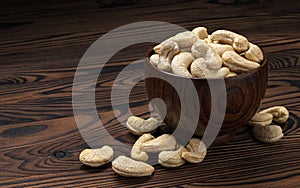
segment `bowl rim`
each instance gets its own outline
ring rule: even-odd
[[[179,78],[195,80],[222,80],[220,79],[229,80],[234,80],[250,76],[250,75],[254,74],[258,71],[264,68],[268,64],[266,52],[260,46],[260,48],[262,51],[264,59],[263,60],[259,67],[255,69],[248,72],[239,74],[236,76],[227,77],[217,78],[200,78],[190,77],[192,78],[181,76],[182,75],[177,75],[173,73],[169,72],[163,71],[154,66],[150,63],[150,56],[156,53],[154,52],[153,48],[155,45],[147,51],[146,56],[146,63],[151,67],[157,71],[161,73],[166,74],[166,75],[175,77]]]

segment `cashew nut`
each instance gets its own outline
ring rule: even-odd
[[[157,120],[154,118],[150,118],[146,120],[143,119],[139,117],[134,116],[130,116],[132,117],[129,117],[126,123],[126,127],[130,130],[131,133],[138,136],[144,134],[142,133],[147,133],[154,132],[158,126],[159,124],[158,120]]]
[[[234,72],[230,71],[225,77],[231,77],[239,75],[238,74]]]
[[[248,123],[248,124],[252,126],[259,125],[263,126],[270,125],[272,123],[273,115],[269,113],[256,113]]]
[[[261,65],[255,62],[251,61],[250,61],[244,58],[235,52],[231,51],[227,51],[223,53],[222,58],[224,61],[224,63],[223,64],[231,70],[238,73],[248,72],[257,68]]]
[[[188,68],[192,62],[193,62],[194,58],[192,54],[188,52],[181,52],[175,56],[172,61],[171,65],[171,69],[175,75],[176,74],[182,76],[188,77],[192,77],[193,76],[189,73]]]
[[[209,43],[210,46],[221,56],[222,56],[224,52],[229,51],[234,51],[234,49],[231,45],[225,44]]]
[[[187,152],[183,152],[182,154],[182,158],[186,161],[190,163],[199,163],[203,161],[207,153],[205,144],[199,139],[195,138],[193,138],[188,142],[190,143],[186,146]]]
[[[226,76],[230,72],[228,68],[226,67],[224,67],[217,69],[214,70],[208,69],[206,62],[207,61],[203,58],[199,58],[195,60],[194,60],[192,64],[191,65],[191,73],[193,77],[202,78],[221,78]]]
[[[154,54],[150,56],[150,63],[156,67],[157,67],[159,60],[159,54]]]
[[[163,151],[167,151],[172,150],[173,152],[176,148],[176,141],[175,137],[169,134],[164,134],[156,138],[143,143],[140,146],[140,150],[143,151],[151,153],[157,153]]]
[[[153,173],[155,169],[150,165],[146,163],[134,160],[125,156],[119,156],[119,157],[115,159],[112,163],[112,168],[118,175],[126,177],[138,177],[149,176]]]
[[[263,110],[260,112],[258,113],[269,113],[273,115],[273,120],[281,124],[286,122],[287,121],[289,117],[289,113],[287,109],[283,106],[276,106]]]
[[[196,42],[197,42],[198,38],[195,33],[194,33],[190,31],[184,31],[186,32],[182,32],[177,34],[173,37],[167,40],[170,40],[176,42],[178,45],[180,50],[186,49],[190,49],[192,45]]]
[[[208,38],[208,35],[207,28],[203,27],[198,27],[196,28],[195,28],[191,31],[197,36],[199,37],[197,38],[204,40],[202,39]]]
[[[216,30],[218,31],[214,31],[211,35],[211,40],[214,41],[218,41],[219,43],[223,43],[232,45],[235,50],[239,53],[246,51],[249,47],[249,43],[246,37],[243,36],[238,34],[231,31],[225,30]]]
[[[179,54],[179,48],[177,43],[173,41],[166,41],[162,43],[161,44],[160,53],[159,57],[158,66],[157,64],[158,69],[165,71],[169,71],[171,67],[170,66],[172,59],[178,52]]]
[[[79,156],[79,160],[84,164],[93,167],[98,167],[103,165],[109,162],[113,157],[114,152],[112,148],[108,146],[103,146],[102,148],[98,149],[86,149],[81,152]]]
[[[272,143],[278,141],[283,137],[283,133],[281,127],[277,125],[268,125],[264,126],[256,125],[253,129],[253,134],[256,139],[260,141],[268,143]]]
[[[261,50],[257,45],[250,43],[249,44],[249,48],[244,54],[245,58],[251,61],[258,62],[258,63],[262,61],[263,59],[263,54]]]
[[[131,153],[131,158],[132,158],[139,161],[147,161],[148,159],[148,154],[145,152],[140,150],[140,146],[145,142],[146,142],[155,138],[156,137],[154,137],[150,134],[143,134],[143,135],[139,137],[139,138],[135,143],[132,148]]]
[[[158,160],[159,164],[160,164],[165,167],[177,167],[182,165],[186,162],[185,161],[182,157],[182,153],[187,151],[184,146],[180,146],[178,150],[174,151],[164,151],[160,152],[158,156]]]
[[[222,59],[219,55],[214,49],[204,42],[203,41],[199,41],[193,45],[191,49],[193,55],[197,58],[204,58],[206,61],[207,65],[209,69],[217,69],[221,68],[222,64]]]

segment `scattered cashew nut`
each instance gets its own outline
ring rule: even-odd
[[[280,124],[284,123],[288,120],[289,116],[289,111],[283,106],[275,106],[261,111],[258,113],[269,113],[273,115],[273,120]]]
[[[119,156],[119,157],[115,159],[112,163],[112,168],[118,175],[126,177],[138,177],[149,176],[153,173],[155,169],[150,165],[146,163],[134,160],[125,156]]]
[[[140,136],[138,140],[136,141],[131,150],[131,158],[132,158],[139,161],[144,161],[144,162],[148,160],[148,154],[145,152],[140,150],[140,146],[145,142],[146,142],[155,138],[156,137],[154,137],[150,134],[142,134],[144,135]]]
[[[154,153],[158,153],[162,151],[174,151],[176,148],[176,140],[174,136],[169,134],[164,134],[156,138],[143,143],[140,146],[140,150],[145,152]]]
[[[113,157],[114,152],[112,148],[108,146],[103,146],[102,148],[98,149],[86,149],[81,152],[79,156],[79,160],[84,164],[93,167],[98,167],[108,163]]]
[[[253,129],[253,134],[256,139],[263,142],[268,143],[273,143],[280,140],[283,136],[283,133],[281,127],[277,125],[268,125],[264,126],[256,125]]]
[[[129,129],[132,134],[137,135],[142,135],[143,133],[147,133],[154,132],[157,128],[159,124],[158,120],[157,120],[154,118],[150,118],[146,120],[143,119],[139,117],[134,116],[130,116],[132,117],[129,117],[126,123],[126,127]]]
[[[222,59],[218,53],[211,47],[209,45],[202,41],[199,41],[193,45],[191,49],[193,55],[197,58],[204,58],[206,61],[207,65],[209,69],[217,69],[221,68],[223,60]]]
[[[195,138],[193,138],[188,142],[190,143],[186,146],[187,152],[183,152],[182,154],[182,158],[186,161],[190,163],[199,163],[203,161],[207,153],[205,144],[199,139]]]
[[[159,164],[165,167],[177,167],[182,165],[186,162],[185,161],[182,157],[182,153],[187,151],[184,146],[180,146],[178,147],[180,148],[175,151],[164,151],[160,152],[158,156],[158,160]]]
[[[192,76],[188,70],[188,68],[192,62],[193,62],[194,58],[192,54],[188,52],[181,52],[175,56],[172,61],[171,65],[171,69],[173,73],[178,75],[188,77],[192,77]]]
[[[248,72],[257,68],[261,65],[255,62],[251,61],[250,61],[244,58],[235,52],[231,51],[227,51],[223,53],[222,58],[224,61],[224,63],[223,64],[231,70],[238,73]]]
[[[256,113],[251,119],[248,123],[249,125],[253,126],[258,125],[263,126],[270,125],[272,123],[273,115],[269,113],[263,113],[259,112],[261,113]]]
[[[212,41],[216,41],[220,43],[223,43],[232,45],[235,50],[239,53],[246,51],[249,47],[249,43],[247,38],[243,36],[238,34],[231,31],[225,30],[216,30],[218,31],[214,31],[211,35],[211,39]]]

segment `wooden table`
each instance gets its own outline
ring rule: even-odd
[[[196,187],[200,186],[261,187],[300,187],[300,182],[300,62],[299,58],[300,50],[300,4],[298,0],[280,0],[237,3],[227,3],[174,0],[168,1],[140,1],[132,5],[103,7],[99,1],[63,1],[24,2],[14,1],[1,2],[0,33],[0,144],[0,187],[21,187],[25,186],[48,187],[86,186],[99,187],[159,187]],[[88,147],[79,132],[73,117],[72,106],[72,86],[74,74],[80,59],[89,46],[97,39],[107,32],[117,27],[134,22],[151,20],[164,21],[190,29],[199,26],[206,26],[210,32],[220,28],[226,28],[243,34],[266,51],[269,59],[269,75],[268,88],[261,108],[277,105],[285,105],[290,112],[290,118],[283,128],[285,136],[281,141],[274,144],[263,144],[253,138],[250,130],[243,131],[229,144],[210,147],[204,162],[196,165],[189,164],[173,169],[168,169],[155,165],[156,171],[153,176],[145,178],[134,178],[128,179],[117,176],[108,165],[93,169],[82,166],[78,159],[79,152]],[[96,92],[97,109],[106,128],[113,136],[125,143],[133,143],[134,137],[115,119],[110,102],[110,93],[113,80],[124,67],[139,58],[143,57],[151,44],[145,43],[132,46],[116,54],[107,64],[98,81]],[[134,114],[145,118],[149,116],[147,96],[145,90],[144,82],[139,82],[134,88],[131,94],[131,107]]]

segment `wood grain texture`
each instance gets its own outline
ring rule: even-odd
[[[0,187],[72,187],[76,186],[109,187],[213,187],[217,186],[244,187],[300,187],[300,72],[300,22],[300,5],[298,1],[271,0],[233,4],[225,4],[220,1],[186,1],[182,0],[160,1],[156,0],[148,1],[142,0],[133,5],[112,7],[103,7],[100,1],[48,1],[38,2],[33,0],[23,1],[0,1],[0,146]],[[168,169],[158,166],[153,177],[128,179],[119,177],[111,170],[110,165],[93,169],[81,165],[78,159],[79,152],[88,147],[77,128],[72,111],[72,89],[73,79],[79,60],[90,45],[105,33],[124,24],[146,20],[156,20],[169,22],[191,29],[200,25],[206,26],[210,32],[219,28],[226,28],[241,33],[260,46],[267,52],[269,63],[268,87],[261,108],[265,108],[276,105],[285,105],[290,112],[290,118],[283,128],[285,136],[281,141],[272,145],[260,143],[253,138],[249,128],[241,130],[234,140],[228,144],[210,147],[204,163],[193,165],[188,164],[176,169]],[[96,91],[96,106],[102,121],[109,133],[119,140],[130,145],[136,139],[118,121],[113,113],[110,101],[111,87],[119,72],[134,60],[144,57],[146,52],[152,44],[144,43],[126,48],[111,58],[98,79]],[[133,88],[130,98],[132,113],[145,118],[149,117],[147,96],[143,80]],[[92,125],[87,128],[93,137],[93,119],[85,119]],[[134,75],[121,82],[130,82],[142,75]],[[127,112],[118,112],[120,118],[125,116]],[[160,31],[153,31],[150,35],[158,35]],[[101,143],[107,143],[106,138],[102,138]]]

